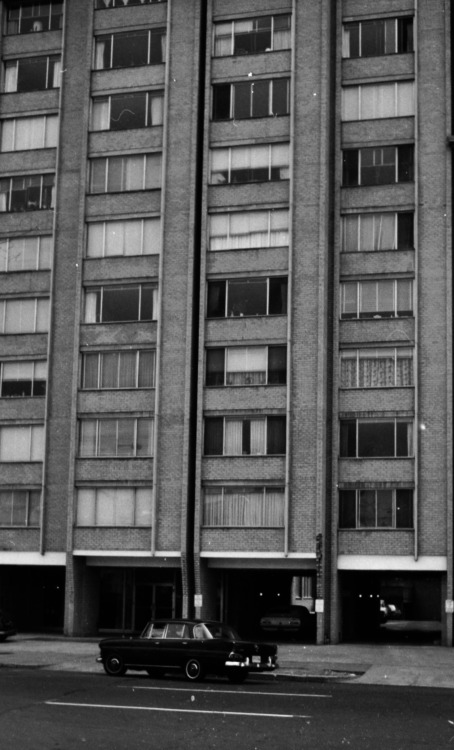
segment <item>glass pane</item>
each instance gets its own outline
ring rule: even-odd
[[[358,421],[358,456],[365,457],[391,457],[395,456],[395,426],[394,421],[390,422],[380,421],[374,422]]]
[[[137,445],[136,456],[153,456],[153,436],[154,420],[151,418],[141,418],[137,420]]]
[[[413,517],[413,491],[410,489],[401,489],[395,491],[396,497],[396,528],[412,528],[414,524]]]
[[[113,287],[111,288],[104,288],[103,295],[102,322],[108,322],[121,321],[123,322],[139,320],[139,287]]]
[[[137,357],[136,352],[128,352],[122,351],[120,354],[119,367],[120,365],[119,374],[119,388],[136,388],[136,365]]]
[[[389,528],[393,526],[393,490],[376,490],[377,506],[377,527],[385,527]]]
[[[155,386],[155,351],[139,351],[139,365],[138,388],[151,388]]]
[[[85,354],[83,360],[83,388],[90,388],[94,389],[98,388],[98,364],[99,358],[98,354]]]
[[[99,435],[98,440],[98,450],[97,455],[102,456],[115,456],[117,453],[117,424],[118,420],[112,419],[100,419],[98,422],[98,431]]]
[[[159,217],[154,219],[147,219],[143,221],[143,241],[142,254],[160,254],[161,250],[161,221]]]
[[[151,526],[152,493],[152,488],[138,488],[135,492],[135,526]]]
[[[46,89],[47,85],[48,62],[48,58],[44,57],[40,58],[22,58],[18,60],[18,65],[17,92],[28,92],[42,90]]]
[[[136,32],[121,33],[113,35],[113,43],[112,68],[127,67],[146,65],[148,62],[148,43],[149,31],[138,31]]]
[[[119,352],[112,352],[110,353],[103,353],[101,356],[101,388],[118,388],[118,370]]]
[[[246,280],[242,281],[231,281],[228,286],[228,303],[227,316],[267,315],[267,287],[266,280],[261,280],[249,281]]]
[[[110,127],[111,130],[120,130],[145,127],[146,123],[146,107],[147,95],[144,91],[132,94],[121,94],[111,96]]]
[[[220,348],[216,349],[207,349],[206,354],[206,386],[220,386],[224,385],[224,348]]]
[[[87,253],[88,257],[102,257],[104,252],[104,224],[101,222],[97,222],[88,224],[87,245]]]
[[[356,528],[356,494],[355,490],[339,490],[339,502],[340,506],[339,511],[339,524],[340,528]]]
[[[95,522],[95,489],[79,489],[77,493],[76,526],[93,526]]]
[[[375,504],[376,498],[374,490],[360,490],[359,495],[359,523],[360,527],[376,527],[376,511]]]
[[[79,454],[81,457],[88,456],[96,456],[96,441],[97,429],[96,431],[97,424],[96,420],[83,420],[80,422],[79,443]]]
[[[345,121],[360,120],[359,101],[359,97],[360,87],[356,86],[342,88],[342,120]]]

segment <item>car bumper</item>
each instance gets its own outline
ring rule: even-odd
[[[258,672],[273,671],[278,667],[278,663],[269,659],[267,661],[255,662],[251,661],[251,659],[247,658],[243,660],[237,659],[230,659],[225,662],[225,668],[245,669],[252,672]]]

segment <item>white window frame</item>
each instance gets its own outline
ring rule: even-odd
[[[0,299],[0,334],[11,335],[42,333],[47,333],[49,329],[49,303],[50,301],[48,297],[34,297],[32,298],[6,298]],[[6,330],[8,306],[9,302],[22,303],[31,301],[34,303],[33,320],[33,327],[29,330],[12,331]]]
[[[123,257],[137,255],[160,255],[161,251],[162,237],[161,217],[150,217],[148,218],[140,218],[122,219],[114,221],[90,222],[87,226],[86,256],[88,258]],[[128,226],[136,225],[140,225],[140,243],[135,253],[123,253],[115,256],[113,253],[108,252],[109,245],[108,240],[110,227],[115,232],[114,225],[122,225],[125,237],[127,243],[128,237]],[[152,232],[154,240],[158,236],[158,242],[154,242],[152,246],[148,246],[146,241],[147,233],[147,226],[150,230],[153,224],[156,226],[156,230]],[[99,229],[101,233],[101,241],[99,247],[99,252],[92,252],[91,249],[95,243],[93,236]],[[127,245],[123,244],[123,249],[127,249]]]
[[[44,425],[40,424],[18,424],[13,426],[7,425],[0,425],[0,462],[9,463],[27,463],[42,462],[44,457]],[[21,432],[29,446],[25,456],[14,454],[14,457],[4,458],[3,447],[4,443],[9,444],[11,440],[11,431]]]
[[[150,528],[152,520],[153,490],[151,486],[138,486],[132,487],[119,485],[114,487],[105,486],[93,487],[78,487],[77,492],[77,497],[75,515],[75,525],[79,528],[89,527],[101,528],[112,527],[135,528]],[[121,496],[121,492],[131,493],[132,523],[124,523],[124,516],[121,512],[121,505],[124,500]],[[107,501],[112,505],[112,523],[103,522],[101,504]],[[140,509],[141,501],[138,493],[148,494],[147,513],[141,518]],[[105,497],[100,497],[102,492]]]
[[[352,121],[370,120],[403,117],[415,116],[415,90],[414,81],[397,81],[342,87],[342,115],[341,119],[345,122]],[[392,112],[386,112],[384,108],[380,113],[380,105],[378,105],[376,111],[371,113],[363,110],[367,105],[367,101],[365,102],[366,91],[371,91],[375,89],[376,98],[382,97],[387,90],[393,91],[393,107]],[[409,87],[411,86],[410,102],[411,106],[408,111],[401,111],[403,107],[402,104],[405,99],[403,96],[404,89]],[[356,116],[348,113],[349,103],[349,99],[354,97],[356,98]]]
[[[400,310],[398,307],[399,287],[399,283],[410,283],[411,316],[414,316],[414,302],[413,298],[414,284],[414,280],[409,278],[393,279],[384,278],[382,279],[370,279],[359,281],[346,281],[341,283],[341,302],[340,306],[341,314],[341,319],[345,320],[350,319],[373,319],[406,317],[399,314]],[[362,308],[363,289],[363,285],[371,283],[392,283],[393,287],[393,305],[392,310],[377,309],[375,313],[371,312],[366,314]],[[356,312],[351,314],[345,310],[348,300],[349,293],[353,291],[356,286]],[[377,285],[376,290],[378,296],[379,289]],[[352,293],[351,301],[354,295]]]
[[[58,144],[58,123],[59,119],[57,114],[51,114],[47,115],[39,115],[26,117],[4,118],[1,122],[1,152],[6,153],[20,151],[50,148],[56,148]],[[31,128],[40,124],[42,125],[42,136],[39,143],[34,143],[31,145],[24,145],[18,142],[19,137],[17,132],[19,124],[23,124]],[[12,127],[9,142],[5,143],[5,129]],[[49,136],[55,137],[53,141],[48,144]]]
[[[43,236],[19,237],[12,237],[0,238],[0,273],[21,270],[49,270],[52,266],[53,244],[53,236],[44,235]],[[37,261],[33,264],[26,264],[27,256],[24,245],[22,252],[22,263],[20,268],[12,262],[14,246],[17,242],[29,242],[32,240],[36,242],[36,249],[35,256]]]

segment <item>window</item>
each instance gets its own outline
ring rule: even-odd
[[[127,6],[134,6],[146,4],[150,4],[160,2],[164,2],[164,0],[95,0],[95,9],[106,9],[122,7]]]
[[[128,322],[135,321],[147,321],[156,320],[157,294],[157,286],[149,284],[122,286],[107,286],[86,290],[84,323]]]
[[[398,18],[376,19],[364,21],[349,22],[343,25],[342,54],[344,58],[380,56],[398,53],[408,53],[413,52],[413,17],[400,17]]]
[[[166,46],[166,30],[162,28],[157,29],[130,31],[98,36],[95,41],[95,61],[94,66],[95,70],[102,70],[159,64],[165,62]]]
[[[356,529],[363,528],[413,528],[414,524],[413,517],[413,489],[359,489],[357,490],[339,490],[339,527]]]
[[[22,58],[5,62],[5,68],[4,91],[7,93],[18,92],[22,93],[56,88],[60,87],[61,60],[59,56],[48,56],[50,57]]]
[[[161,188],[161,167],[162,157],[161,153],[127,156],[115,156],[90,159],[90,177],[89,192],[93,194],[147,190]]]
[[[265,417],[241,417],[237,418],[223,417],[205,417],[204,452],[205,456],[224,455],[238,456],[245,455],[284,455],[286,451],[286,420],[284,416],[269,416]]]
[[[31,236],[29,237],[15,237],[0,239],[0,272],[5,272],[50,269],[51,263],[53,248],[53,238],[49,236]]]
[[[1,143],[0,147],[2,152],[6,152],[56,147],[58,142],[58,115],[44,115],[42,116],[13,118],[3,120],[1,124]]]
[[[285,384],[287,371],[287,346],[241,346],[243,347],[209,348],[206,352],[206,386],[237,386],[248,385]]]
[[[412,280],[408,279],[388,280],[380,280],[345,282],[341,284],[341,319],[347,319],[368,318],[379,319],[384,317],[388,318],[397,317],[407,317],[413,315]]]
[[[383,348],[342,350],[340,356],[340,388],[346,388],[405,387],[412,386],[414,382],[413,367],[413,348],[397,347],[395,348]]]
[[[289,144],[269,144],[267,145],[238,147],[228,148],[219,148],[211,150],[211,161],[210,184],[236,184],[240,183],[284,180],[289,178]]]
[[[275,209],[277,210],[247,211],[213,214],[209,218],[209,250],[216,251],[234,249],[260,248],[288,246],[289,242],[289,213],[287,209]]]
[[[340,456],[344,458],[364,457],[368,458],[387,457],[409,457],[413,455],[413,422],[407,419],[372,419],[358,419],[340,420]]]
[[[47,332],[49,328],[49,298],[14,298],[12,299],[0,299],[0,334],[14,334]]]
[[[406,250],[414,247],[414,214],[409,212],[388,212],[380,213],[349,214],[342,217],[342,252],[352,252],[390,250]]]
[[[55,176],[51,174],[0,178],[0,212],[18,212],[38,210],[45,210],[54,208],[54,184]]]
[[[219,84],[213,85],[213,121],[236,119],[244,119],[288,115],[290,110],[289,91],[289,78],[280,78],[279,79],[250,81],[234,83]]]
[[[406,82],[387,83],[368,85],[350,86],[342,88],[342,120],[347,121],[411,116],[415,115],[414,84],[411,80]]]
[[[10,397],[45,396],[46,392],[47,370],[47,361],[17,361],[11,362],[5,361],[0,363],[1,397]]]
[[[261,16],[253,19],[216,23],[214,29],[214,56],[219,57],[233,55],[246,55],[287,49],[291,48],[291,15],[278,15],[276,16]]]
[[[162,92],[134,92],[94,98],[92,103],[91,126],[91,131],[118,130],[141,128],[162,125],[163,121],[163,111],[164,97]]]
[[[235,487],[206,487],[204,493],[204,513],[203,522],[204,526],[247,527],[282,527],[284,523],[284,500],[285,492],[283,487],[263,487],[237,486]]]
[[[120,418],[84,419],[80,421],[79,446],[79,457],[151,457],[153,453],[153,444],[154,422],[153,418],[131,418],[124,417]]]
[[[287,279],[283,277],[272,277],[270,278],[244,279],[237,279],[214,281],[208,282],[207,317],[212,318],[235,317],[268,315],[285,315],[287,311]]]
[[[39,32],[51,30],[58,30],[62,28],[63,8],[63,2],[54,1],[49,3],[25,3],[8,8],[7,13],[7,24],[6,31],[7,35],[24,34],[31,32]]]
[[[0,426],[0,462],[39,462],[43,461],[44,447],[44,427],[41,425],[25,425],[21,426]]]
[[[102,487],[98,488],[78,488],[77,493],[76,526],[105,526],[118,527],[151,526],[151,512],[153,491],[151,487]]]
[[[156,354],[154,350],[121,350],[104,352],[84,353],[82,360],[82,388],[90,389],[155,388],[155,366]]]
[[[89,223],[87,233],[87,257],[99,257],[124,256],[161,254],[161,218],[123,220]]]
[[[410,182],[414,179],[414,166],[413,162],[414,148],[411,144],[398,146],[377,147],[356,149],[348,149],[343,151],[343,187],[370,186]]]
[[[38,527],[40,523],[40,514],[41,490],[17,490],[0,490],[0,526],[3,527]]]

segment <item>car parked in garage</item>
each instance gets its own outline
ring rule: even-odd
[[[100,655],[96,661],[102,663],[107,674],[111,676],[121,676],[128,670],[145,670],[152,676],[160,676],[166,673],[183,672],[189,681],[199,681],[207,674],[226,676],[232,683],[242,683],[249,673],[257,673],[275,670],[277,666],[277,648],[275,644],[261,643],[241,640],[233,628],[220,622],[214,621],[180,619],[182,620],[154,621],[149,622],[139,637],[109,638],[104,639],[99,643]]]

